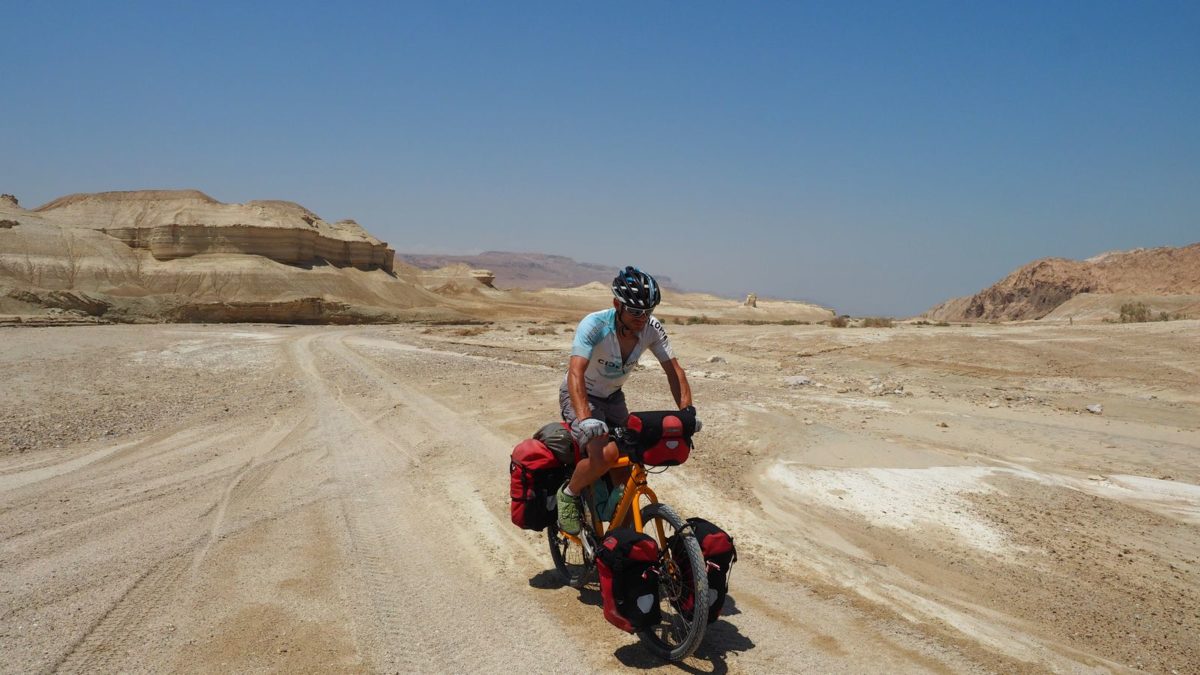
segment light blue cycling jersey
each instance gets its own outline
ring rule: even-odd
[[[587,395],[605,398],[616,392],[622,385],[636,365],[641,354],[648,347],[661,363],[669,362],[674,356],[662,324],[652,316],[645,324],[627,360],[622,361],[621,350],[617,336],[616,309],[608,309],[589,314],[582,320],[576,330],[571,354],[589,359],[589,363],[584,373]]]

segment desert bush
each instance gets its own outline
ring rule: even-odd
[[[714,319],[710,318],[703,314],[699,316],[691,316],[687,318],[686,323],[687,325],[706,324],[714,324],[719,323]]]
[[[452,330],[451,335],[467,337],[480,335],[489,329],[485,326],[471,326]]]
[[[863,319],[862,325],[865,327],[871,327],[890,328],[894,326],[892,319],[884,317],[868,317]]]
[[[1137,302],[1133,303],[1126,303],[1121,306],[1119,312],[1121,323],[1140,322],[1146,322],[1151,320],[1151,311],[1143,302]]]
[[[527,331],[529,335],[553,335],[557,333],[555,327],[551,326],[530,326]]]
[[[832,327],[839,328],[846,328],[849,324],[849,317],[845,315],[841,315],[833,318],[828,321],[828,325]]]

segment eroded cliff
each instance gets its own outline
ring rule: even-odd
[[[45,204],[33,211],[66,226],[98,230],[116,238],[130,247],[146,249],[158,260],[169,260],[211,253],[235,253],[260,255],[285,264],[304,266],[325,262],[337,266],[349,266],[364,270],[381,269],[391,273],[395,252],[352,220],[329,223],[299,204],[283,201],[251,201],[244,204],[225,204],[195,190],[144,190],[70,195]]]

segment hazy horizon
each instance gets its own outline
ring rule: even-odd
[[[379,5],[360,10],[317,3],[207,4],[190,8],[156,4],[18,4],[5,13],[13,30],[0,45],[8,103],[0,116],[6,147],[0,166],[0,188],[31,208],[71,192],[195,188],[227,203],[272,198],[296,201],[330,221],[351,217],[399,252],[503,250],[565,255],[583,263],[642,266],[689,289],[815,301],[849,314],[907,316],[990,285],[1021,265],[1042,257],[1087,258],[1107,251],[1187,245],[1200,238],[1200,6],[1193,3],[1009,3],[991,6],[933,2],[903,4],[665,4]]]

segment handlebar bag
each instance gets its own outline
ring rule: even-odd
[[[513,523],[523,529],[542,531],[557,517],[556,491],[567,478],[567,468],[544,443],[535,439],[527,439],[518,444],[513,450],[510,460],[510,474],[511,518]]]
[[[736,549],[729,534],[711,522],[701,518],[695,517],[687,519],[699,544],[706,564],[709,589],[709,601],[708,623],[715,622],[720,616],[729,588],[729,579],[733,563],[737,560]],[[685,583],[678,603],[680,611],[685,614],[691,612],[695,598],[689,562],[680,537],[676,535],[671,537],[668,543],[681,570]]]
[[[624,451],[636,462],[649,466],[669,466],[682,464],[687,460],[693,447],[691,438],[695,431],[695,411],[689,408],[685,410],[640,412],[631,414],[618,440]]]
[[[659,548],[654,538],[629,528],[618,528],[609,533],[598,548],[596,556],[605,618],[614,625],[627,632],[648,629],[661,621],[657,567]]]

